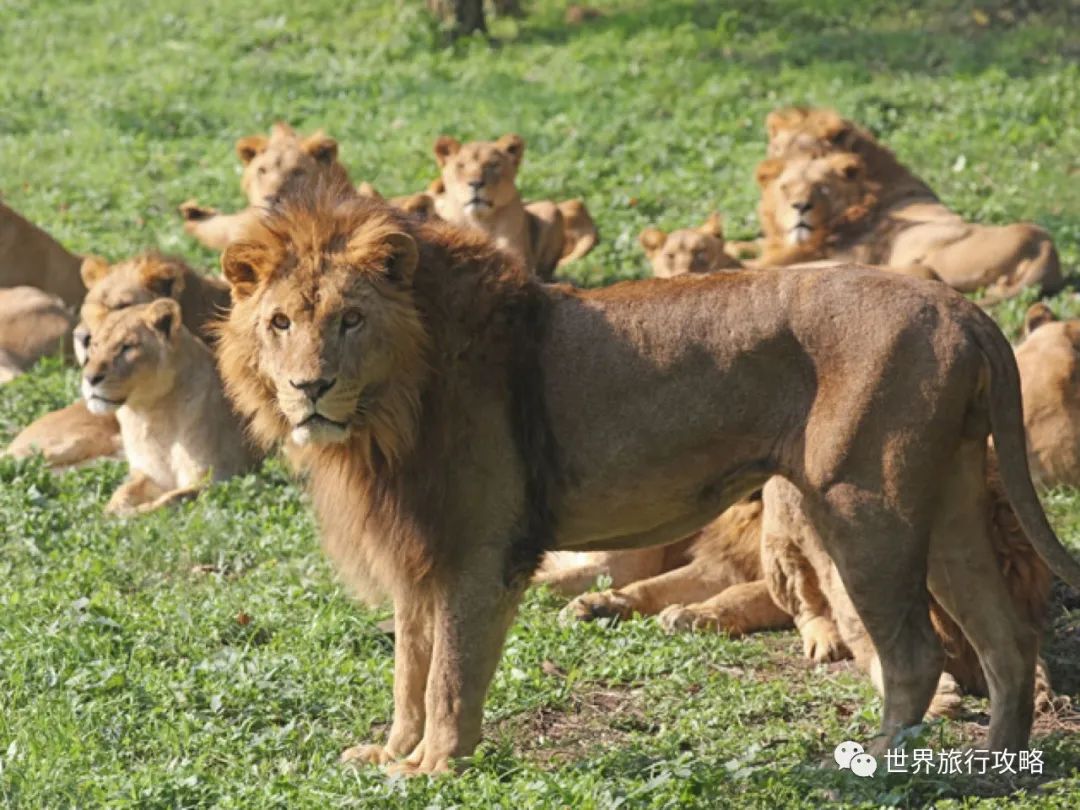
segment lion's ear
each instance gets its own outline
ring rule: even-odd
[[[1026,338],[1034,331],[1045,324],[1056,321],[1057,317],[1045,303],[1039,302],[1032,305],[1028,310],[1025,316],[1023,327],[1023,337]]]
[[[239,241],[229,244],[222,253],[221,264],[224,277],[230,285],[234,298],[238,300],[251,296],[265,271],[265,267],[269,258],[266,248],[255,243]]]
[[[326,135],[324,131],[320,130],[303,140],[302,149],[317,161],[323,163],[331,163],[336,160],[338,153],[338,142],[333,138]]]
[[[384,237],[392,250],[383,267],[387,277],[395,282],[411,283],[414,273],[419,262],[419,251],[416,242],[409,234],[402,232],[393,232]]]
[[[525,147],[525,141],[518,135],[514,133],[510,133],[502,136],[496,141],[496,146],[511,157],[514,163],[515,167],[520,165],[523,158]]]
[[[650,227],[643,230],[639,236],[639,241],[646,253],[651,258],[658,251],[662,248],[667,238],[667,234],[661,230],[655,227]]]
[[[184,289],[184,275],[183,268],[174,261],[151,260],[143,264],[140,269],[140,276],[142,283],[159,297],[179,299]]]
[[[84,286],[89,290],[98,282],[111,272],[111,268],[107,261],[98,256],[92,255],[88,255],[84,257],[80,267],[80,273]]]
[[[259,135],[253,135],[240,138],[236,143],[236,151],[239,158],[243,164],[247,164],[266,149],[268,144],[268,140],[265,136]]]
[[[356,193],[360,196],[381,201],[385,200],[382,194],[368,181],[361,181],[356,188]]]
[[[808,109],[804,107],[788,107],[775,109],[766,115],[765,124],[769,140],[774,139],[778,134],[786,129],[793,128],[805,120],[808,114]]]
[[[723,226],[723,220],[719,213],[713,211],[708,217],[702,225],[697,229],[701,233],[722,241],[724,239]]]
[[[847,142],[852,126],[834,111],[825,109],[817,112],[815,123],[818,137],[836,146],[840,146]]]
[[[170,341],[175,340],[182,324],[181,310],[179,304],[171,298],[159,298],[147,305],[143,317],[146,324]]]
[[[445,135],[439,135],[434,144],[433,150],[437,163],[440,167],[444,166],[448,161],[452,157],[460,150],[461,146],[460,142],[451,136]]]
[[[782,173],[784,166],[784,160],[776,158],[770,158],[759,163],[755,171],[755,177],[756,181],[761,188],[764,188],[777,178]]]
[[[864,175],[865,169],[865,165],[860,157],[852,153],[841,153],[830,156],[830,162],[834,171],[845,180],[854,182],[859,179]]]
[[[278,121],[273,124],[271,128],[271,139],[277,139],[292,138],[296,137],[296,131],[287,123],[283,121]]]
[[[446,190],[445,182],[441,177],[432,181],[427,188],[427,193],[434,196],[438,196],[444,194]]]

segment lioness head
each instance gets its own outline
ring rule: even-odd
[[[766,118],[766,128],[768,136],[767,156],[771,158],[789,158],[797,156],[818,156],[837,151],[853,151],[856,139],[862,134],[858,127],[830,109],[795,106],[771,111]]]
[[[517,134],[507,134],[492,142],[480,141],[463,144],[448,135],[441,135],[435,142],[434,153],[440,169],[445,194],[470,217],[481,220],[489,218],[493,212],[518,197],[515,179],[524,154],[525,142]]]
[[[170,386],[174,376],[171,360],[182,322],[179,305],[173,299],[161,298],[150,303],[131,306],[109,314],[95,327],[88,351],[81,384],[82,394],[91,413],[101,415],[113,412],[135,397],[150,397]]]
[[[237,154],[244,165],[242,187],[251,205],[262,206],[271,205],[283,197],[322,178],[338,182],[347,178],[347,171],[338,161],[338,142],[320,130],[307,137],[301,136],[287,124],[279,122],[273,126],[269,137],[257,135],[240,138],[236,145]]]
[[[80,366],[85,364],[92,332],[111,312],[162,298],[179,299],[184,290],[186,266],[181,260],[152,253],[148,253],[111,265],[101,257],[89,256],[84,259],[80,271],[83,282],[88,291],[80,311],[80,321],[74,332],[75,355]]]
[[[718,214],[714,213],[697,229],[681,229],[668,233],[654,227],[647,228],[639,235],[639,241],[652,263],[653,276],[661,278],[668,278],[688,273],[706,273],[736,264],[725,254],[722,221]]]
[[[406,216],[377,200],[349,195],[329,199],[325,194],[284,202],[241,240],[230,245],[222,255],[223,274],[232,286],[233,307],[219,339],[219,359],[226,385],[240,409],[251,417],[255,437],[269,445],[288,437],[299,446],[340,443],[366,430],[386,435],[404,433],[406,427],[395,422],[415,413],[418,395],[401,383],[424,364],[426,335],[413,300],[411,282],[420,255]]]
[[[762,190],[759,215],[766,238],[778,243],[799,245],[824,238],[842,225],[863,218],[874,205],[876,187],[867,180],[864,164],[858,156],[850,153],[837,153],[819,157],[800,157],[784,160],[774,158],[765,160],[757,167],[756,178]]]

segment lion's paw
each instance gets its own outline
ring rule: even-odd
[[[368,765],[384,765],[393,762],[394,758],[384,746],[375,744],[362,744],[345,749],[341,754],[338,761],[342,764],[357,767]]]
[[[804,656],[818,663],[840,660],[850,655],[833,621],[827,618],[818,616],[813,619],[801,628],[800,633],[803,642]]]
[[[663,629],[669,633],[710,629],[715,629],[718,625],[716,617],[692,605],[669,605],[660,612],[658,620]]]
[[[634,611],[634,604],[626,597],[615,589],[601,592],[582,594],[574,599],[565,606],[560,613],[560,620],[564,623],[569,623],[573,621],[590,621],[607,618],[629,619]]]
[[[438,775],[450,772],[449,759],[445,757],[428,759],[415,759],[411,758],[388,765],[386,771],[388,775],[395,776],[410,777],[424,775]]]
[[[963,707],[963,694],[958,684],[950,674],[944,672],[940,678],[934,695],[927,710],[927,715],[932,718],[955,718],[959,716]]]

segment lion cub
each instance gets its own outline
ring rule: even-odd
[[[272,128],[269,136],[255,135],[240,138],[236,144],[236,152],[244,167],[241,182],[249,207],[235,214],[222,214],[214,209],[201,206],[194,200],[189,200],[178,206],[185,223],[185,230],[209,248],[221,250],[258,219],[258,209],[269,205],[307,185],[322,179],[337,183],[350,183],[347,170],[338,160],[338,142],[320,130],[304,138],[285,122],[277,122]]]
[[[116,413],[130,469],[129,478],[114,492],[105,511],[123,514],[147,512],[194,496],[210,480],[221,480],[250,470],[258,460],[246,440],[244,426],[227,403],[212,353],[206,345],[183,326],[180,307],[173,299],[164,298],[111,313],[94,329],[82,381],[82,392],[92,414]]]
[[[667,233],[655,227],[648,227],[640,233],[639,240],[652,265],[653,277],[669,278],[688,273],[703,273],[724,270],[740,269],[743,264],[726,253],[721,216],[714,211],[699,228],[680,229]]]
[[[557,204],[550,201],[523,202],[516,185],[516,176],[524,155],[525,141],[517,134],[507,134],[492,142],[480,141],[462,144],[453,137],[442,135],[435,142],[434,153],[441,172],[442,185],[436,185],[435,212],[446,221],[484,231],[502,248],[518,256],[530,270],[543,280],[551,280],[556,268],[582,257],[594,247],[598,239],[596,226],[581,200],[569,200]]]

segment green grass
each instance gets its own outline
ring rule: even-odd
[[[529,141],[521,182],[529,197],[585,197],[599,225],[603,243],[571,275],[589,285],[646,273],[636,234],[649,223],[676,228],[722,210],[733,238],[756,233],[753,167],[763,154],[762,116],[782,103],[827,103],[871,126],[959,212],[983,221],[1035,220],[1051,230],[1070,271],[1080,260],[1080,84],[1078,20],[1055,2],[984,0],[989,25],[979,25],[970,3],[833,0],[814,2],[596,0],[608,15],[578,28],[565,27],[559,2],[536,0],[526,20],[495,23],[496,46],[474,39],[443,48],[420,3],[255,0],[213,4],[0,0],[0,189],[6,201],[73,248],[117,258],[154,246],[211,269],[217,258],[183,235],[174,207],[189,196],[225,209],[242,205],[232,141],[280,119],[333,134],[352,173],[391,195],[421,188],[435,174],[430,145],[439,132],[480,139],[515,130]],[[802,665],[793,634],[771,634],[736,642],[709,635],[666,637],[653,622],[561,628],[553,620],[557,599],[531,593],[510,639],[486,709],[487,740],[466,772],[456,779],[391,781],[377,771],[345,772],[335,764],[341,748],[383,734],[391,711],[392,646],[375,625],[387,612],[356,607],[339,589],[321,552],[304,498],[276,461],[173,512],[124,521],[101,517],[101,507],[125,471],[113,462],[54,477],[37,463],[0,460],[0,802],[15,807],[531,807],[818,806],[824,802],[955,806],[1010,801],[1031,806],[1075,806],[1080,789],[1080,735],[1058,731],[1042,738],[1048,782],[894,777],[862,781],[825,766],[837,741],[872,735],[880,706],[867,682],[846,666],[818,669]],[[0,390],[0,440],[75,395],[75,373],[52,360]],[[1055,619],[1062,642],[1050,651],[1059,685],[1080,701],[1075,612]],[[1047,498],[1055,526],[1080,549],[1080,493],[1059,490]],[[950,746],[972,738],[970,723],[927,728],[927,744]],[[998,320],[1013,337],[1029,298],[997,308]],[[1072,292],[1050,302],[1061,314],[1080,314]]]

